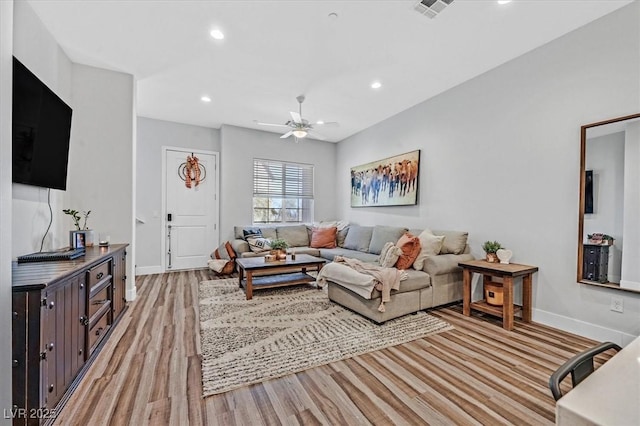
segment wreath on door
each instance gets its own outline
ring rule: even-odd
[[[181,179],[185,182],[185,186],[189,188],[198,186],[201,182],[205,180],[206,176],[206,170],[205,166],[199,163],[199,159],[193,154],[187,156],[186,162],[182,163],[178,168],[178,174]]]

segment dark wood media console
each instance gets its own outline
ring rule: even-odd
[[[88,247],[84,257],[68,261],[28,263],[19,264],[14,262],[12,266],[12,295],[13,317],[12,325],[13,391],[13,407],[11,411],[14,425],[32,425],[52,423],[111,333],[113,327],[126,309],[126,244],[115,244],[108,247]]]

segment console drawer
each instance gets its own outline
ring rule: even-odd
[[[89,355],[94,351],[98,344],[106,334],[110,327],[109,314],[107,309],[100,318],[93,325],[89,331]]]
[[[106,277],[110,276],[111,272],[111,259],[110,259],[92,268],[88,271],[89,278],[88,279],[88,284],[90,289],[94,287],[98,283]]]
[[[106,284],[101,290],[91,297],[89,301],[89,318],[93,319],[94,315],[106,304],[110,303],[111,298],[109,292],[110,294],[111,286]]]

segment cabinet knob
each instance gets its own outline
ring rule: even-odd
[[[96,331],[96,333],[95,331],[96,336],[100,336],[100,335],[103,331],[104,330],[103,327],[99,327]]]
[[[78,353],[80,355],[84,354],[83,353],[83,349],[80,349]]]
[[[16,359],[15,358],[12,362],[13,369],[14,368],[15,368],[19,366],[19,361]]]
[[[50,393],[53,392],[54,388],[54,385],[52,384],[50,384],[48,388],[48,392]]]
[[[101,272],[96,275],[96,279],[98,280],[103,279],[101,278],[105,275],[103,274],[105,273]]]
[[[79,289],[83,289],[84,287],[84,283],[80,283],[79,287],[81,288]]]
[[[85,316],[81,316],[79,320],[82,325],[87,326],[89,323],[89,321],[87,317]]]
[[[47,347],[49,351],[52,351],[54,348],[54,343],[52,342],[51,341]]]
[[[18,312],[14,311],[13,310],[12,316],[13,314],[13,319],[17,319],[18,317]]]
[[[55,305],[54,301],[50,301],[48,307],[49,305],[49,309],[53,309],[55,306]]]

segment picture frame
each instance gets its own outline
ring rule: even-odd
[[[420,162],[420,149],[389,157],[350,168],[351,182],[351,207],[376,207],[417,205],[418,197]]]
[[[86,249],[86,231],[70,231],[70,240],[69,247],[73,249]]]

